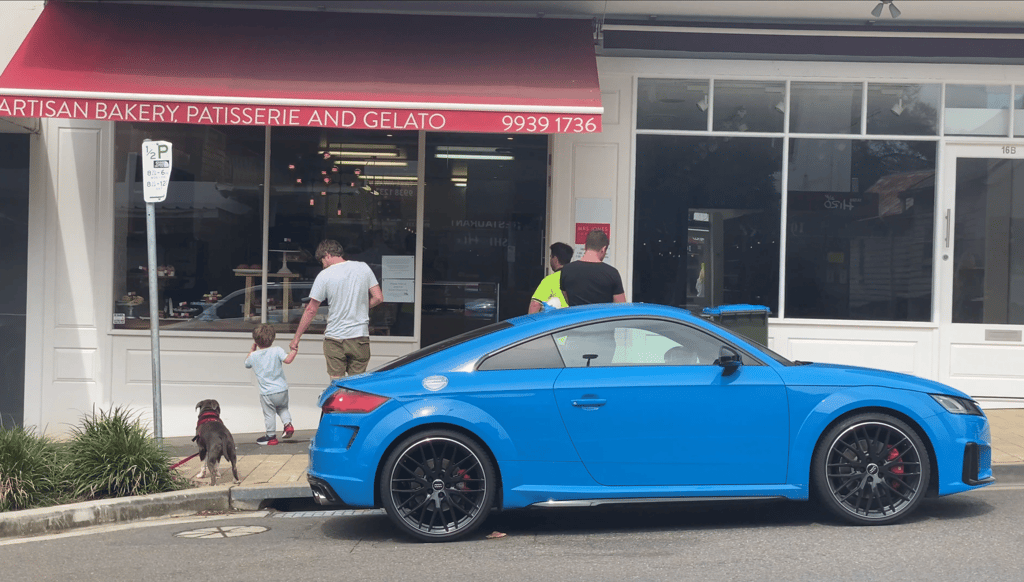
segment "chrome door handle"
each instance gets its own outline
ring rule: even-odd
[[[572,401],[572,405],[576,407],[589,408],[596,408],[602,406],[606,403],[606,399],[596,398],[582,398],[580,399],[576,399]]]
[[[945,244],[945,248],[949,249],[950,235],[950,230],[951,226],[950,215],[951,212],[948,208],[945,213],[945,233],[944,238]]]

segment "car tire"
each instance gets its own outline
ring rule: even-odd
[[[386,513],[399,529],[417,540],[429,542],[446,542],[464,537],[479,527],[488,516],[495,498],[497,481],[493,463],[488,453],[473,439],[454,431],[437,429],[415,434],[401,441],[392,451],[384,464],[379,484],[380,497]]]
[[[911,514],[927,493],[930,475],[930,464],[928,451],[917,431],[896,417],[881,413],[867,413],[853,416],[835,425],[819,442],[812,460],[812,484],[819,499],[832,513],[849,522],[858,525],[879,525],[896,523]]]

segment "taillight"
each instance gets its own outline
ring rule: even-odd
[[[327,399],[322,408],[323,414],[332,413],[367,413],[374,410],[389,400],[389,398],[377,395],[341,388]]]

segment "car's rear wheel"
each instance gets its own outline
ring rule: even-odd
[[[890,415],[878,413],[867,413],[851,417],[833,427],[821,440],[816,450],[812,464],[812,480],[819,498],[833,513],[849,522],[860,525],[876,525],[893,523],[906,517],[915,509],[927,492],[930,473],[929,458],[925,445],[915,430],[904,422]]]
[[[384,508],[392,521],[403,531],[418,540],[434,542],[455,540],[471,533],[487,518],[494,500],[497,485],[494,468],[489,456],[477,442],[457,432],[445,430],[432,430],[410,436],[393,449],[385,464],[380,482],[380,494]]]

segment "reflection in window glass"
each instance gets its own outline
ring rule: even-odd
[[[425,199],[424,203],[423,268],[421,345],[427,345],[494,322],[525,314],[536,286],[546,274],[544,237],[547,202],[547,136],[513,136],[447,133],[427,135]]]
[[[724,138],[685,136],[638,135],[634,239],[633,300],[683,307],[699,312],[705,306],[742,303],[767,306],[777,313],[778,299],[780,204],[780,174],[782,166],[782,140],[769,138]]]
[[[637,129],[708,130],[708,112],[710,108],[709,80],[649,79],[638,80]]]
[[[1017,86],[1014,98],[1014,136],[1019,137],[1024,136],[1024,87]]]
[[[858,83],[796,83],[791,83],[791,106],[790,127],[792,132],[809,133],[859,134],[861,121],[862,84]]]
[[[944,121],[946,135],[973,135],[1006,136],[1008,131],[1009,119],[1010,86],[959,85],[947,85]]]
[[[650,366],[682,366],[713,365],[724,342],[702,331],[685,325],[658,319],[637,319],[602,322],[555,333],[557,348],[567,367]]]
[[[1024,242],[1024,195],[1024,161],[1011,159],[986,159],[958,158],[956,172],[956,203],[954,247],[953,323],[1024,324]]]
[[[936,84],[921,85],[915,84],[873,84],[868,85],[867,122],[867,133],[872,134],[911,135],[937,135],[938,114],[940,93],[940,86]]]
[[[146,209],[142,194],[141,146],[144,139],[165,140],[173,143],[173,168],[166,200],[155,205],[160,326],[169,328],[230,329],[250,330],[260,318],[244,318],[240,307],[223,320],[200,321],[196,317],[237,290],[253,284],[254,277],[238,276],[236,269],[243,266],[257,274],[261,271],[264,145],[264,128],[119,123],[116,127],[115,145],[114,232],[114,285],[115,313],[124,314],[124,324],[114,324],[117,329],[148,329],[150,325]]]
[[[724,81],[715,81],[714,104],[714,131],[782,132],[784,128],[785,94],[785,84],[780,82]]]
[[[418,137],[416,132],[389,132],[326,130],[311,128],[274,128],[271,138],[271,175],[268,279],[282,288],[267,299],[282,296],[280,304],[268,305],[268,320],[275,310],[287,309],[288,317],[280,322],[284,331],[293,332],[301,315],[301,306],[293,301],[307,296],[311,283],[322,267],[315,257],[316,248],[322,240],[333,239],[341,243],[346,259],[368,263],[385,293],[384,303],[370,310],[370,334],[411,336],[413,332],[415,282],[411,260],[404,264],[409,268],[384,271],[384,263],[415,255]],[[308,330],[312,333],[323,333],[327,308],[323,306]]]
[[[792,139],[789,174],[786,275],[786,317],[894,321],[930,321],[931,314],[933,231],[935,188],[935,142],[914,141],[868,141]]]
[[[558,351],[550,335],[545,335],[500,352],[487,358],[479,365],[478,370],[482,371],[503,370],[556,369],[560,369],[564,367]]]

